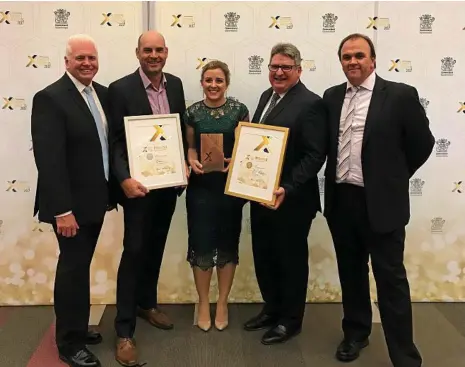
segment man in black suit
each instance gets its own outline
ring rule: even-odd
[[[71,366],[98,367],[101,362],[86,348],[86,344],[98,344],[102,339],[99,333],[87,331],[90,309],[90,296],[89,273],[92,259],[106,211],[113,206],[110,197],[110,185],[109,152],[107,136],[107,88],[92,81],[98,70],[98,55],[94,41],[86,35],[78,35],[70,38],[67,45],[65,60],[67,71],[59,80],[37,93],[33,100],[31,128],[35,160],[38,171],[38,181],[34,213],[40,221],[52,224],[57,237],[60,251],[56,273],[54,296],[54,304],[56,316],[56,340],[60,358]]]
[[[308,90],[300,80],[301,70],[301,56],[299,51],[294,45],[285,43],[274,46],[271,52],[269,67],[269,80],[272,86],[262,94],[252,122],[286,127],[290,128],[282,173],[281,186],[276,193],[277,198],[275,206],[265,206],[251,202],[252,243],[256,276],[265,305],[261,313],[245,323],[244,328],[249,331],[269,328],[260,341],[264,344],[276,344],[287,340],[300,332],[303,319],[306,299],[309,270],[308,263],[308,246],[307,239],[313,218],[321,208],[317,175],[324,163],[326,157],[327,129],[326,115],[322,99],[314,93]]]
[[[431,154],[434,144],[434,138],[429,128],[429,123],[415,88],[405,84],[386,81],[375,74],[376,56],[372,41],[362,34],[351,34],[341,42],[338,53],[347,82],[328,89],[323,96],[329,115],[330,134],[328,158],[325,173],[325,214],[334,242],[342,291],[344,315],[342,326],[344,337],[336,352],[337,359],[350,362],[358,357],[361,348],[367,346],[372,324],[372,315],[369,286],[369,271],[368,262],[370,257],[377,286],[380,314],[391,361],[395,367],[421,367],[422,360],[413,340],[411,303],[408,279],[403,262],[405,227],[409,220],[409,179],[425,162]]]
[[[137,353],[133,337],[136,324],[136,313],[151,324],[162,329],[172,329],[173,325],[168,316],[157,307],[157,288],[160,269],[166,241],[173,213],[176,205],[177,197],[181,192],[179,188],[168,188],[149,191],[140,183],[131,177],[128,166],[127,145],[125,134],[124,116],[178,113],[182,119],[186,108],[182,82],[179,78],[163,71],[168,52],[163,36],[156,31],[147,31],[139,37],[136,53],[140,66],[135,72],[116,81],[109,86],[112,122],[110,129],[112,149],[112,159],[116,177],[122,188],[120,202],[124,209],[124,222],[125,228],[123,244],[124,248],[118,272],[117,289],[117,315],[115,321],[115,327],[118,338],[116,352],[116,360],[127,367],[137,364]],[[184,139],[184,124],[181,125]]]

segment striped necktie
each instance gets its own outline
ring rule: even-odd
[[[280,98],[279,94],[275,93],[273,93],[269,106],[262,118],[260,119],[260,123],[264,123],[264,122],[275,106]]]
[[[338,163],[336,176],[340,181],[344,181],[348,176],[350,168],[351,134],[353,119],[355,114],[356,100],[356,96],[360,90],[360,87],[351,87],[350,91],[353,93],[348,106],[346,115],[343,121],[342,132],[340,136],[339,144],[338,149]]]

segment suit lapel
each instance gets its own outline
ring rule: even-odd
[[[275,107],[272,110],[264,122],[265,123],[269,123],[275,119],[279,114],[292,100],[298,89],[301,85],[301,84],[300,80],[297,84],[288,91],[281,101],[279,101]]]
[[[101,105],[105,116],[109,116],[109,114],[106,96],[103,93],[101,87],[95,84],[94,83],[94,88]]]
[[[152,115],[153,113],[146,91],[141,78],[139,74],[139,70],[135,70],[137,71],[133,74],[134,76],[134,80],[133,78],[134,86],[133,91],[131,91],[131,95],[132,94],[134,99],[140,102],[143,106],[143,114],[146,115]]]
[[[382,108],[386,97],[386,85],[385,81],[381,78],[377,76],[372,96],[365,123],[364,133],[363,140],[363,146],[367,145],[366,144],[373,126],[379,118],[382,112]]]
[[[253,117],[252,122],[259,123],[260,119],[260,118],[267,103],[272,94],[272,90],[271,88],[265,92],[263,96],[260,100],[255,113]]]
[[[71,97],[74,101],[77,106],[86,114],[87,114],[89,118],[93,119],[93,117],[90,110],[83,97],[67,74],[63,75],[63,80],[66,85],[66,86]]]
[[[333,129],[334,127],[337,134],[338,132],[340,123],[342,108],[343,106],[346,93],[346,88],[347,84],[345,83],[339,86],[335,91],[335,97],[334,95],[335,101],[335,109],[334,107],[335,112],[334,112],[332,121]]]
[[[172,85],[170,87],[170,82],[169,84],[167,80],[166,86],[165,86],[168,102],[170,113],[174,113],[175,110],[176,112],[176,102],[175,104],[176,98],[176,92],[177,91],[173,90]]]
[[[334,112],[332,115],[331,124],[331,132],[333,135],[333,139],[331,140],[335,142],[333,148],[336,155],[337,153],[338,143],[339,131],[341,116],[342,109],[344,102],[346,91],[347,84],[345,83],[337,87],[335,91],[333,106],[330,108],[333,108]]]

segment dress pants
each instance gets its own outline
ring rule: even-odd
[[[60,252],[57,265],[54,292],[54,308],[56,316],[56,341],[59,351],[66,354],[73,354],[84,347],[87,333],[90,313],[90,267],[98,239],[103,223],[103,221],[95,224],[81,225],[75,237],[65,237],[57,234],[56,224],[53,225],[58,241]]]
[[[175,190],[171,188],[150,191],[145,197],[129,199],[125,198],[123,202],[124,216],[124,227],[123,251],[117,275],[117,293],[116,297],[117,311],[115,326],[118,337],[127,338],[133,337],[136,324],[137,308],[148,309],[157,307],[157,291],[159,274],[172,216],[176,206],[177,195]]]
[[[256,203],[251,203],[251,215],[252,245],[255,270],[258,283],[265,304],[263,312],[271,315],[277,318],[279,323],[288,327],[300,327],[304,316],[309,272],[308,257],[308,244],[307,240],[314,214],[309,212],[303,204],[289,200],[285,200],[280,208],[275,211],[264,207]]]
[[[366,339],[371,334],[372,320],[372,315],[369,284],[369,257],[371,257],[372,268],[377,287],[377,292],[380,314],[388,349],[389,355],[394,367],[421,367],[422,359],[413,341],[412,311],[409,285],[403,261],[405,233],[405,227],[399,228],[389,233],[377,233],[371,230],[366,207],[365,191],[363,187],[347,184],[336,184],[334,206],[327,220],[332,235],[335,248],[342,291],[342,297],[344,314],[342,325],[345,338],[360,341]]]

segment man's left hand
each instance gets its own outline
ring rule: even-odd
[[[283,187],[279,187],[274,193],[276,196],[275,204],[273,205],[265,204],[261,204],[268,208],[273,210],[277,210],[281,205],[285,198],[285,190]]]

